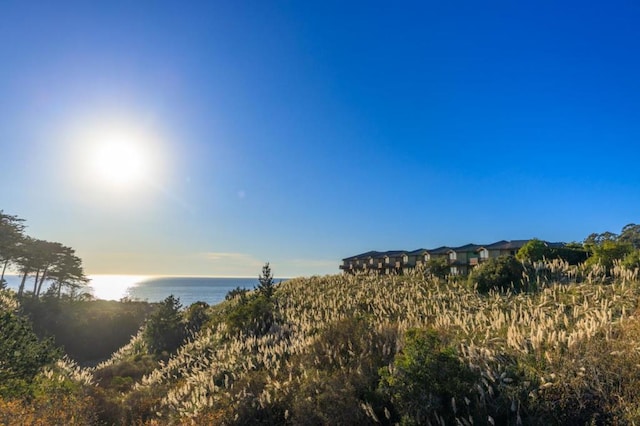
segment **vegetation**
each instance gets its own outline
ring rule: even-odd
[[[449,273],[450,267],[449,263],[447,258],[443,257],[434,257],[425,262],[425,273],[427,277],[432,277],[444,279]]]
[[[92,365],[107,358],[121,347],[128,343],[132,336],[136,334],[155,305],[145,302],[125,301],[121,302],[98,300],[78,300],[63,296],[60,300],[54,295],[42,297],[38,299],[26,298],[21,301],[21,311],[31,322],[34,332],[41,338],[52,338],[55,345],[64,349],[65,354],[77,362],[84,365]]]
[[[607,274],[611,275],[616,262],[623,262],[630,266],[637,264],[636,259],[640,258],[639,249],[640,251],[640,226],[632,223],[623,227],[619,235],[611,232],[598,233],[594,233],[590,235],[585,239],[584,244],[585,248],[590,252],[590,256],[585,263],[589,266],[593,266],[597,265],[605,269]]]
[[[588,253],[581,243],[572,243],[562,246],[551,246],[541,240],[535,238],[528,241],[516,254],[516,258],[524,262],[534,263],[544,260],[561,259],[568,262],[571,265],[576,265],[582,263],[587,259]]]
[[[453,424],[457,413],[456,400],[462,405],[474,395],[473,387],[479,379],[479,375],[458,359],[455,348],[447,345],[442,333],[427,329],[409,329],[405,334],[405,343],[403,349],[397,353],[392,364],[381,369],[380,389],[391,402],[401,418],[403,424],[426,424],[431,422],[438,423],[440,419]]]
[[[525,268],[522,263],[511,256],[503,256],[496,258],[491,258],[477,267],[473,269],[468,278],[469,283],[472,287],[477,285],[477,290],[482,293],[486,293],[492,290],[507,290],[520,291],[528,283],[523,281],[523,275]]]
[[[64,288],[72,295],[76,295],[80,287],[86,285],[88,281],[84,274],[81,259],[76,256],[74,250],[57,242],[51,242],[30,237],[24,234],[24,220],[16,216],[6,214],[0,209],[0,262],[2,262],[2,272],[0,276],[0,289],[4,281],[4,275],[8,267],[12,266],[23,275],[17,296],[22,298],[27,290],[27,280],[30,276],[34,276],[33,289],[30,294],[33,299],[41,296],[44,283],[49,282],[51,292],[61,299]]]
[[[174,320],[186,327],[192,317],[202,326],[163,362],[148,345],[144,330],[107,361],[91,369],[81,369],[65,360],[36,374],[32,382],[32,403],[16,405],[19,398],[5,394],[0,401],[0,418],[8,424],[20,424],[19,419],[45,418],[60,422],[62,407],[72,408],[76,424],[170,424],[174,423],[217,424],[419,424],[454,423],[541,424],[631,423],[640,420],[640,384],[634,372],[640,362],[640,323],[635,315],[640,304],[639,272],[617,265],[610,276],[556,260],[544,266],[554,274],[530,275],[526,280],[538,283],[536,292],[490,292],[482,294],[460,282],[429,279],[419,275],[393,276],[332,276],[290,280],[275,286],[272,302],[273,323],[252,333],[229,322],[238,308],[265,298],[259,291],[241,293],[219,305],[177,310],[178,300],[168,301],[160,307],[178,313]],[[57,383],[64,383],[64,389],[55,394],[56,406],[46,406],[39,397]],[[548,277],[570,277],[562,283]]]
[[[37,339],[24,313],[30,305],[44,304],[47,297],[18,299],[12,292],[0,291],[0,333],[7,333],[0,341],[0,383],[9,383],[0,392],[0,424],[141,425],[188,424],[338,424],[462,424],[540,425],[557,424],[640,424],[640,379],[636,373],[640,360],[640,283],[633,227],[628,227],[625,236],[598,235],[584,243],[591,255],[587,263],[574,265],[565,258],[508,257],[488,260],[474,270],[468,282],[416,271],[400,276],[345,275],[294,279],[276,285],[266,264],[255,291],[234,290],[220,305],[195,304],[183,310],[178,299],[170,297],[156,306],[141,330],[107,360],[91,368],[83,368],[61,355],[47,340]],[[610,253],[611,264],[604,262],[608,245],[631,248]]]
[[[156,310],[152,313],[147,321],[143,334],[143,338],[149,351],[154,354],[170,353],[175,351],[183,342],[187,335],[187,329],[185,324],[182,319],[182,315],[180,311],[181,307],[180,301],[172,295],[170,295],[160,303]]]
[[[269,263],[265,263],[262,272],[258,279],[259,283],[255,291],[250,296],[247,290],[241,289],[232,290],[226,300],[235,300],[235,306],[227,312],[225,320],[229,329],[233,332],[254,335],[263,335],[269,331],[272,326],[276,323],[274,294],[275,288],[275,283],[270,268]]]
[[[271,271],[269,263],[267,263],[263,266],[262,273],[258,279],[259,283],[257,289],[262,296],[267,300],[271,300],[273,293],[275,289],[275,283]]]
[[[51,340],[39,340],[33,331],[27,319],[12,312],[5,311],[0,313],[0,397],[14,396],[25,396],[29,394],[31,385],[37,373],[45,366],[60,358],[62,354],[53,344]]]

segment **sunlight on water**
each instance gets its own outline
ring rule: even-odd
[[[89,287],[90,287],[95,298],[107,300],[119,300],[129,295],[127,290],[151,278],[151,276],[137,275],[89,275],[90,280]]]

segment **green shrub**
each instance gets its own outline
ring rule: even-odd
[[[203,325],[207,323],[210,319],[208,313],[209,305],[205,302],[198,301],[189,306],[185,312],[185,319],[187,332],[194,335],[201,329]]]
[[[626,255],[622,263],[626,267],[632,269],[636,268],[640,268],[640,250],[634,250]]]
[[[238,286],[234,289],[229,291],[225,296],[225,300],[229,301],[235,299],[237,296],[241,299],[246,299],[248,291],[246,288],[242,288]]]
[[[598,244],[591,245],[592,254],[585,263],[586,265],[590,266],[598,264],[604,267],[607,273],[609,274],[616,260],[623,260],[625,257],[633,252],[633,247],[630,243],[606,240]]]
[[[511,256],[503,256],[496,258],[491,258],[484,263],[473,269],[468,278],[469,285],[473,286],[477,284],[477,290],[482,293],[486,293],[490,290],[505,290],[512,289],[515,291],[523,290],[522,282],[525,269],[521,262]]]
[[[396,356],[391,367],[385,367],[380,370],[381,378],[379,388],[382,394],[387,396],[404,424],[427,424],[431,422],[438,424],[438,416],[444,418],[447,424],[453,424],[457,413],[452,401],[457,401],[459,407],[463,405],[464,398],[470,396],[474,385],[480,377],[459,360],[453,348],[446,345],[443,338],[435,331],[422,329],[411,329],[406,332],[404,347]]]
[[[449,273],[450,269],[449,260],[445,257],[436,257],[428,260],[425,264],[425,275],[439,278],[445,278]]]
[[[15,396],[28,393],[28,386],[42,367],[55,361],[61,356],[61,351],[55,347],[51,339],[39,340],[27,319],[21,316],[8,312],[0,313],[0,396]]]
[[[271,300],[261,294],[253,294],[251,297],[241,298],[238,303],[227,313],[226,320],[229,329],[233,332],[242,332],[246,334],[261,335],[266,334],[275,321],[274,304]]]
[[[530,240],[519,249],[516,255],[517,259],[522,261],[527,260],[531,262],[536,262],[540,261],[544,258],[551,259],[551,250],[546,243],[541,240],[535,238]]]

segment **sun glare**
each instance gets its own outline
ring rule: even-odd
[[[92,184],[99,185],[104,188],[122,193],[146,188],[156,180],[158,170],[160,166],[160,153],[157,141],[152,135],[133,127],[121,126],[110,126],[109,128],[99,127],[95,128],[83,138],[84,163],[87,167],[87,176]]]
[[[129,290],[139,284],[139,283],[149,279],[149,276],[133,275],[90,275],[90,286],[93,296],[100,299],[109,300],[119,300],[127,296]]]
[[[137,145],[135,141],[121,137],[110,140],[106,140],[96,147],[93,157],[92,163],[93,169],[100,180],[114,186],[121,187],[140,184],[148,176],[149,160],[147,155],[142,151],[141,146]]]

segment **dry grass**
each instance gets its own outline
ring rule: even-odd
[[[408,328],[430,328],[449,336],[463,362],[480,374],[473,403],[485,420],[512,424],[560,421],[554,414],[558,410],[567,414],[567,421],[629,423],[639,421],[640,383],[636,377],[640,359],[640,320],[637,316],[640,299],[639,273],[616,265],[613,280],[597,269],[588,270],[555,261],[543,265],[544,275],[524,278],[536,284],[538,290],[535,294],[492,293],[481,295],[459,282],[440,282],[417,274],[404,276],[331,276],[294,279],[280,284],[275,294],[279,323],[263,336],[250,336],[231,333],[222,321],[213,321],[218,325],[203,330],[168,360],[134,386],[132,393],[161,395],[153,402],[154,424],[198,422],[213,419],[218,423],[235,423],[247,409],[259,410],[269,406],[282,419],[290,419],[295,413],[291,405],[297,391],[309,389],[310,383],[333,383],[338,387],[341,368],[345,374],[360,374],[367,357],[374,355],[390,360],[401,348],[402,336]],[[335,346],[326,343],[324,333],[339,321],[362,317],[370,331],[364,336],[345,337]],[[89,386],[91,371],[71,366],[58,366],[68,376]],[[139,336],[99,368],[109,365],[140,349]],[[360,413],[374,423],[379,413],[364,399],[359,407]],[[216,310],[222,312],[239,302],[231,300]],[[355,357],[353,347],[368,353]],[[570,417],[574,411],[585,417]],[[377,339],[370,336],[394,336]]]

